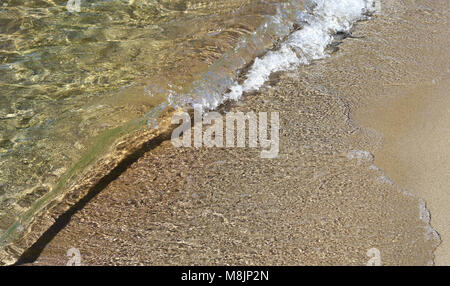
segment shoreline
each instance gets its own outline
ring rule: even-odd
[[[75,247],[80,249],[83,263],[93,265],[178,265],[182,264],[241,265],[364,265],[368,259],[367,250],[375,247],[381,250],[383,265],[429,265],[437,242],[433,237],[426,237],[428,222],[422,220],[421,201],[416,197],[406,194],[398,186],[387,180],[383,172],[374,168],[372,159],[368,152],[376,154],[382,140],[377,132],[357,125],[352,121],[352,115],[369,98],[378,98],[395,90],[398,82],[406,84],[429,77],[425,58],[418,62],[410,61],[420,49],[408,49],[405,54],[399,54],[398,47],[416,45],[428,32],[428,28],[418,28],[411,36],[409,22],[403,23],[401,17],[409,17],[403,7],[394,7],[390,14],[358,25],[356,33],[368,36],[366,40],[348,39],[340,46],[340,50],[329,58],[280,76],[279,81],[255,96],[247,96],[230,110],[245,111],[280,110],[282,123],[280,159],[274,160],[260,160],[257,151],[217,149],[174,149],[167,140],[152,151],[144,154],[121,175],[73,215],[70,222],[44,245],[34,265],[49,264],[65,264],[67,248]],[[398,39],[397,35],[409,35],[408,42]],[[420,15],[427,20],[434,15]],[[419,76],[414,70],[422,66]],[[388,56],[398,56],[393,62]]]
[[[431,223],[441,237],[441,243],[435,252],[435,265],[450,265],[450,227],[448,219],[450,215],[450,180],[447,176],[450,172],[450,165],[448,160],[450,153],[450,100],[448,93],[450,86],[450,78],[448,75],[441,80],[427,83],[421,83],[414,87],[410,87],[399,93],[398,97],[377,103],[369,109],[359,110],[358,120],[364,125],[375,129],[383,134],[385,140],[382,148],[375,153],[375,164],[386,172],[389,177],[402,187],[424,199],[431,214]]]

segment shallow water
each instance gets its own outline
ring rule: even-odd
[[[280,157],[274,160],[261,159],[255,150],[240,148],[233,149],[209,148],[189,149],[175,148],[167,141],[145,154],[76,213],[58,234],[46,238],[48,242],[37,260],[30,259],[38,265],[63,265],[67,262],[66,251],[73,246],[80,249],[83,265],[235,265],[366,265],[370,257],[368,251],[378,248],[382,265],[425,265],[433,263],[433,252],[440,238],[430,225],[426,202],[398,185],[396,180],[378,168],[372,155],[383,142],[383,136],[376,131],[354,123],[352,114],[356,107],[397,95],[396,90],[413,86],[417,83],[437,84],[436,71],[447,73],[448,62],[430,51],[440,50],[444,55],[448,36],[444,27],[448,20],[447,1],[412,0],[408,1],[383,1],[383,10],[369,21],[358,23],[352,32],[355,37],[344,40],[339,50],[330,57],[279,75],[277,80],[257,94],[247,94],[240,103],[227,106],[226,111],[280,111]],[[432,223],[437,214],[431,209]],[[433,119],[427,118],[427,124],[433,125]]]
[[[68,12],[65,1],[5,1],[0,9],[0,230],[3,243],[7,243],[13,228],[20,231],[46,202],[43,198],[57,188],[62,189],[71,179],[72,174],[85,168],[91,157],[100,156],[115,139],[132,130],[145,127],[145,119],[156,117],[167,106],[200,105],[205,108],[214,108],[227,99],[238,99],[242,93],[258,89],[272,73],[327,56],[327,48],[332,42],[334,33],[347,32],[355,21],[362,19],[372,1],[357,0],[277,1],[240,0],[200,1],[143,1],[81,1],[81,12]],[[248,67],[248,74],[243,78],[239,78],[240,72]]]

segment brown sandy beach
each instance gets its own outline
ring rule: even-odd
[[[280,265],[365,265],[368,260],[367,251],[374,247],[380,249],[382,265],[430,265],[439,240],[428,223],[422,197],[431,211],[432,224],[442,236],[443,242],[436,252],[436,263],[448,265],[448,209],[445,202],[448,198],[448,122],[450,103],[448,98],[449,60],[446,49],[449,45],[448,22],[450,15],[447,1],[406,1],[394,4],[385,0],[382,13],[354,28],[354,36],[364,36],[345,39],[337,52],[328,58],[300,68],[294,72],[282,74],[267,88],[258,94],[250,95],[230,107],[230,111],[279,111],[281,122],[279,159],[260,159],[258,149],[174,148],[168,140],[146,153],[77,211],[56,223],[22,258],[21,263],[65,265],[67,250],[73,247],[80,249],[83,265],[178,265],[182,264],[247,265],[275,264]],[[355,123],[353,113],[360,110]]]
[[[450,85],[450,76],[446,74],[430,83],[426,82],[410,89],[404,94],[397,94],[395,99],[382,101],[368,110],[364,110],[361,121],[381,132],[384,137],[383,148],[375,153],[375,164],[384,170],[396,183],[421,197],[427,201],[427,205],[432,215],[431,221],[433,226],[440,234],[442,242],[435,253],[435,261],[437,265],[450,265],[450,248],[449,244],[450,193],[450,161],[450,101],[449,93]],[[449,55],[443,53],[444,57]]]

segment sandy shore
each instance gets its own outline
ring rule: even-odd
[[[280,265],[365,265],[368,260],[367,251],[372,248],[380,249],[382,265],[426,265],[431,263],[438,240],[429,224],[420,193],[401,183],[409,180],[394,182],[381,170],[375,166],[371,153],[391,162],[395,160],[379,151],[383,145],[383,131],[359,126],[370,126],[370,122],[355,122],[351,111],[369,109],[375,111],[385,107],[383,103],[399,94],[404,94],[419,82],[430,83],[448,70],[448,62],[435,56],[448,47],[448,3],[444,1],[418,1],[393,4],[389,0],[383,8],[383,13],[371,21],[360,23],[353,33],[365,37],[346,39],[338,51],[329,58],[284,74],[268,88],[256,95],[250,95],[231,107],[231,111],[279,111],[281,122],[279,159],[261,159],[256,149],[175,148],[167,141],[144,155],[79,209],[67,217],[57,220],[57,226],[50,230],[23,256],[22,263],[63,265],[67,262],[66,251],[73,247],[80,249],[83,265],[178,265],[182,264],[247,265],[275,264]],[[425,173],[423,180],[443,181],[444,170]],[[402,127],[394,131],[399,139],[409,127]],[[385,163],[380,162],[379,167],[385,168],[389,177],[395,178]],[[404,164],[402,176],[411,176]],[[422,142],[431,146],[437,146],[435,142]],[[437,220],[438,216],[432,210],[432,217]],[[414,172],[424,173],[417,167]],[[390,141],[387,133],[384,142]],[[430,133],[428,138],[438,138]]]
[[[415,41],[414,49],[407,46],[403,51],[411,53],[417,59],[406,62],[408,72],[420,74],[405,77],[387,90],[382,90],[379,95],[370,99],[356,112],[355,117],[359,124],[372,128],[381,134],[384,142],[374,149],[375,163],[379,168],[383,169],[390,178],[403,188],[425,200],[431,213],[431,223],[441,237],[442,241],[435,253],[435,264],[440,265],[450,265],[450,164],[449,160],[450,156],[450,58],[447,48],[450,44],[450,34],[443,19],[449,19],[449,7],[441,9],[443,18],[439,21],[418,21],[422,23],[435,23],[428,28],[429,33],[423,35],[423,41]],[[428,13],[440,14],[435,11],[428,9]]]
[[[398,184],[424,199],[431,214],[431,221],[433,226],[440,234],[442,242],[435,253],[435,261],[437,265],[450,265],[450,160],[450,98],[449,94],[450,86],[450,77],[448,73],[441,78],[437,78],[432,82],[425,82],[413,87],[406,88],[392,99],[379,102],[367,109],[362,110],[358,116],[363,124],[374,128],[382,133],[384,137],[383,148],[375,153],[375,164],[381,168]],[[448,54],[441,54],[442,58],[446,56],[448,61]]]

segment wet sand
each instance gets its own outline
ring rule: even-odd
[[[380,102],[368,109],[361,110],[359,117],[362,123],[374,128],[382,133],[384,138],[383,147],[375,153],[375,164],[386,172],[396,183],[422,198],[427,202],[427,206],[431,213],[431,223],[441,236],[442,242],[436,251],[435,264],[440,265],[450,265],[450,128],[450,75],[446,74],[444,78],[423,83],[399,93],[392,99]]]
[[[374,150],[375,164],[384,171],[396,183],[410,192],[424,199],[431,214],[431,224],[441,237],[441,243],[435,252],[435,264],[440,265],[450,265],[450,149],[450,58],[447,48],[450,44],[450,33],[445,26],[449,18],[449,7],[443,7],[441,11],[430,9],[423,12],[436,15],[441,20],[421,19],[417,22],[429,25],[428,33],[422,36],[423,41],[416,41],[413,48],[408,46],[406,41],[404,51],[412,53],[408,56],[416,59],[406,61],[408,76],[404,77],[387,90],[380,86],[379,96],[375,96],[367,100],[355,114],[357,123],[377,131],[382,138],[382,142]]]
[[[249,95],[231,107],[231,111],[279,111],[281,122],[279,159],[260,159],[258,150],[247,149],[175,148],[167,141],[144,155],[71,215],[57,220],[57,227],[49,231],[22,258],[21,263],[64,265],[67,261],[66,253],[69,248],[80,248],[82,264],[89,265],[202,265],[206,264],[221,265],[365,265],[368,260],[367,251],[374,247],[380,249],[382,265],[430,265],[439,240],[429,224],[423,201],[404,186],[389,179],[384,172],[376,167],[372,157],[383,145],[382,133],[355,123],[352,112],[372,102],[387,100],[399,90],[419,82],[430,82],[448,68],[448,62],[436,57],[436,53],[446,49],[449,40],[446,24],[449,18],[447,1],[407,1],[383,6],[383,13],[371,21],[360,23],[353,33],[364,38],[346,38],[338,51],[329,58],[281,75],[270,87],[255,95]]]

